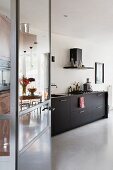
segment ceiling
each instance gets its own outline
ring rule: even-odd
[[[113,1],[111,0],[84,0],[52,0],[52,32],[65,35],[74,37],[79,38],[89,38],[94,39],[98,37],[104,40],[105,39],[113,39]],[[64,15],[68,15],[68,17],[64,17]]]
[[[49,0],[20,0],[20,20],[21,24],[23,22],[27,23],[26,22],[30,24],[30,27],[40,30],[46,31],[47,29],[48,31],[49,25],[48,21],[49,19],[49,15],[48,17],[49,11]]]
[[[51,14],[52,22],[52,32],[73,37],[85,39],[91,39],[100,38],[104,40],[107,39],[105,40],[113,39],[113,1],[111,0],[58,0],[51,0],[52,2],[51,8],[52,10]],[[39,29],[44,31],[48,29],[48,22],[47,24],[48,16],[48,0],[47,1],[43,0],[20,0],[20,12],[21,22],[26,22],[30,23],[31,26]],[[0,10],[4,11],[9,14],[9,0],[0,0]],[[67,14],[67,17],[63,16]]]
[[[0,12],[4,15],[6,15],[10,17],[10,0],[0,0]]]

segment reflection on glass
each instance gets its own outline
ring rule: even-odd
[[[49,0],[44,1],[46,0],[37,1],[39,0],[30,1],[24,0],[20,0],[20,17],[19,50],[19,107],[20,111],[19,122],[19,150],[23,149],[28,143],[39,135],[48,125],[48,110],[44,111],[42,111],[44,107],[48,107],[47,106],[43,106],[45,101],[49,100],[49,51],[50,53],[49,44]],[[30,110],[34,109],[32,112]]]
[[[49,59],[49,55],[47,54],[38,54],[38,49],[37,51],[35,47],[34,52],[35,53],[31,52],[33,53],[28,54],[26,53],[23,55],[24,59],[23,62],[25,63],[24,66],[25,67],[22,72],[22,68],[20,68],[20,81],[22,81],[22,83],[20,82],[19,94],[20,96],[20,110],[26,109],[25,108],[24,106],[28,107],[32,107],[33,105],[33,101],[37,101],[34,103],[37,104],[46,100],[50,97],[48,96],[49,92],[48,89],[49,84],[48,69]],[[21,58],[22,56],[20,56],[20,62],[22,62]],[[24,64],[20,63],[20,67]],[[25,91],[25,93],[22,92]],[[31,50],[33,51],[33,49]],[[27,102],[27,106],[26,104]],[[26,90],[23,90],[24,89]]]
[[[0,114],[9,114],[10,110],[10,95],[9,91],[4,91],[6,92],[1,92],[0,97]]]
[[[0,114],[8,114],[10,111],[10,103],[9,105],[10,101],[10,37],[11,29],[11,25],[9,17],[1,13],[0,16]]]
[[[10,0],[7,1],[7,3],[3,0],[1,0],[0,3],[0,117],[1,115],[3,119],[5,115],[10,113],[10,61],[11,55],[10,57],[11,52],[10,43],[11,33],[11,29],[10,10]],[[9,142],[10,138],[10,120],[1,120],[0,118],[0,157],[3,156],[10,156],[10,146]]]
[[[10,86],[10,64],[9,66],[10,62],[11,61],[7,61],[4,59],[0,59],[0,91],[7,90],[9,90]]]
[[[20,3],[20,27],[19,56],[19,79],[22,80],[24,76],[26,85],[24,87],[19,81],[19,101],[20,111],[28,108],[45,101],[49,99],[49,69],[48,71],[49,65],[49,14],[49,2],[48,0],[44,0],[40,1],[34,0],[34,4],[33,8],[31,8],[32,4],[30,0],[29,2],[26,0],[21,0]],[[29,9],[32,16],[28,14]],[[29,79],[34,79],[34,81],[29,81]],[[42,15],[42,10],[43,10],[43,14]],[[42,8],[43,5],[43,9]]]
[[[2,120],[4,121],[0,120],[0,156],[9,156],[10,154],[10,146],[9,142],[10,134],[10,124],[9,120]]]
[[[44,106],[44,107],[38,108],[32,112],[28,113],[24,115],[20,116],[19,121],[19,150],[20,150],[25,146],[34,138],[42,132],[48,125],[48,110],[43,111],[43,108],[47,107],[48,106]]]

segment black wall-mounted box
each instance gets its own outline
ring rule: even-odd
[[[76,48],[72,48],[74,49],[70,49],[70,61],[71,61],[73,57],[74,62],[74,64],[76,60],[78,64],[81,62],[82,62],[82,49]]]

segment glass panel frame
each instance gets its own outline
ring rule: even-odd
[[[10,113],[6,114],[0,114],[0,121],[10,121],[10,156],[6,156],[0,157],[0,169],[3,170],[8,170],[6,169],[13,170],[17,170],[18,166],[18,28],[19,8],[19,0],[10,0],[10,9],[11,27],[11,38],[10,47],[11,65],[11,76],[12,74],[10,81]]]

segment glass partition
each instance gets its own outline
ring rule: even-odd
[[[48,109],[50,104],[50,51],[50,46],[49,42],[50,42],[49,19],[49,0],[33,0],[35,1],[20,0],[20,20],[19,43],[19,112],[19,150],[20,152],[33,140],[45,131],[46,128],[49,127],[49,113]],[[46,108],[46,110],[43,109]]]
[[[19,45],[20,43],[19,56],[19,101],[20,99],[19,105],[20,111],[22,111],[29,108],[39,104],[45,101],[49,100],[50,96],[49,95],[49,75],[48,71],[49,65],[49,54],[50,52],[49,45],[49,1],[47,0],[41,0],[43,1],[38,0],[34,0],[33,3],[30,1],[24,0],[20,0],[20,38]]]
[[[14,132],[16,132],[16,123],[18,119],[18,105],[16,105],[17,99],[16,97],[17,95],[16,91],[17,87],[17,81],[18,74],[16,66],[18,62],[17,61],[18,56],[17,55],[16,51],[18,51],[17,46],[17,34],[16,29],[17,23],[16,19],[17,5],[18,0],[17,1],[13,0],[0,0],[0,170],[15,170],[16,168],[17,156],[16,152],[17,150],[16,140],[18,135],[19,134]]]
[[[11,58],[10,53],[11,53],[10,49],[11,35],[11,26],[10,7],[10,0],[9,0],[7,4],[3,1],[5,0],[1,0],[0,3],[0,157],[9,157],[11,153],[10,152],[10,118],[7,118],[6,114],[7,115],[11,114],[10,113],[10,71],[11,65],[10,67]],[[6,119],[5,117],[6,116]]]

